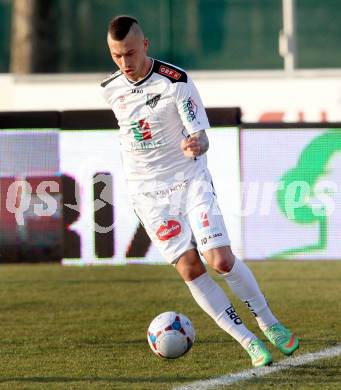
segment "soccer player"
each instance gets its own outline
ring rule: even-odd
[[[129,16],[118,16],[110,22],[107,37],[107,41],[111,56],[119,70],[107,77],[102,83],[104,97],[114,112],[120,128],[119,134],[123,166],[126,177],[129,196],[135,212],[153,242],[167,261],[174,266],[186,284],[197,303],[224,330],[240,343],[250,356],[254,367],[272,364],[272,356],[263,342],[247,329],[223,290],[209,275],[199,255],[199,251],[208,263],[227,283],[235,295],[247,305],[267,339],[286,355],[292,354],[299,346],[298,339],[278,321],[271,311],[252,273],[245,263],[236,258],[231,251],[229,237],[216,198],[205,156],[209,143],[205,130],[210,127],[204,108],[197,90],[188,74],[180,68],[165,62],[150,58],[147,54],[149,43],[136,19]]]

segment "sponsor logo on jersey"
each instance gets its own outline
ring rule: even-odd
[[[194,100],[191,97],[186,100],[183,101],[183,109],[186,115],[188,122],[191,122],[195,120],[197,113],[198,106],[196,104]]]
[[[133,88],[131,92],[137,94],[142,94],[144,92],[143,89],[139,88],[140,89],[135,88],[134,90]]]
[[[131,123],[135,141],[131,142],[131,146],[132,150],[146,150],[155,149],[166,145],[165,141],[161,139],[156,139],[158,140],[153,139],[153,135],[151,130],[150,125],[145,119],[140,119],[142,120],[131,122]]]
[[[147,98],[146,105],[150,106],[151,108],[155,108],[159,101],[161,97],[161,94],[147,94]]]
[[[122,95],[118,97],[118,110],[123,111],[125,111],[127,108],[127,106],[125,102],[125,96]]]
[[[134,137],[136,141],[140,141],[152,139],[152,135],[149,123],[143,119],[142,119],[137,122],[132,122],[132,130],[134,134]]]
[[[175,220],[167,220],[169,221],[164,221],[157,231],[156,234],[159,240],[164,241],[168,240],[180,234],[181,230],[181,226],[179,222]]]
[[[207,236],[202,238],[201,240],[201,244],[204,245],[208,243],[208,241],[212,239],[217,237],[221,237],[222,235],[222,233],[215,233],[211,234]]]
[[[143,196],[154,199],[155,197],[158,198],[163,198],[167,197],[175,192],[182,191],[184,191],[187,187],[188,183],[188,179],[186,179],[186,180],[171,187],[166,189],[158,190],[151,192],[143,192]]]
[[[154,149],[165,146],[165,143],[161,140],[153,141],[155,140],[152,140],[148,141],[139,141],[131,142],[131,149],[134,150],[147,150]]]
[[[169,68],[163,65],[159,68],[159,73],[165,75],[174,79],[177,80],[181,77],[181,73],[180,73],[175,70]]]
[[[209,222],[208,213],[206,212],[201,212],[197,217],[197,225],[199,229],[208,228],[210,226]]]

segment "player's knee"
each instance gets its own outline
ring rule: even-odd
[[[186,281],[190,281],[194,280],[207,271],[203,269],[193,268],[188,268],[186,271],[181,274],[182,278]]]
[[[175,266],[182,279],[186,281],[190,281],[195,279],[201,275],[206,272],[206,268],[200,259],[199,255],[193,251],[189,251],[180,257],[178,261]]]
[[[215,256],[213,260],[210,265],[216,272],[221,274],[225,273],[230,272],[234,264],[235,259],[234,256],[228,255],[230,254],[226,254],[223,256]]]

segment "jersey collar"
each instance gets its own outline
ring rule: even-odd
[[[153,58],[152,59],[152,64],[150,69],[146,76],[142,79],[135,82],[132,81],[125,77],[125,78],[129,83],[130,84],[134,86],[138,86],[140,85],[150,78],[154,71],[155,66],[155,62]]]

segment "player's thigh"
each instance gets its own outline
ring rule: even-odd
[[[153,243],[167,262],[172,264],[176,263],[180,256],[190,249],[195,248],[192,231],[186,218],[181,214],[174,215],[169,204],[155,201],[156,202],[145,202],[143,197],[135,196],[132,202],[135,212]]]
[[[226,226],[215,195],[212,188],[208,188],[206,192],[199,194],[199,199],[195,194],[189,195],[195,198],[192,201],[193,206],[189,211],[187,215],[195,238],[197,243],[198,250],[202,253],[204,253],[212,249],[231,245]]]

